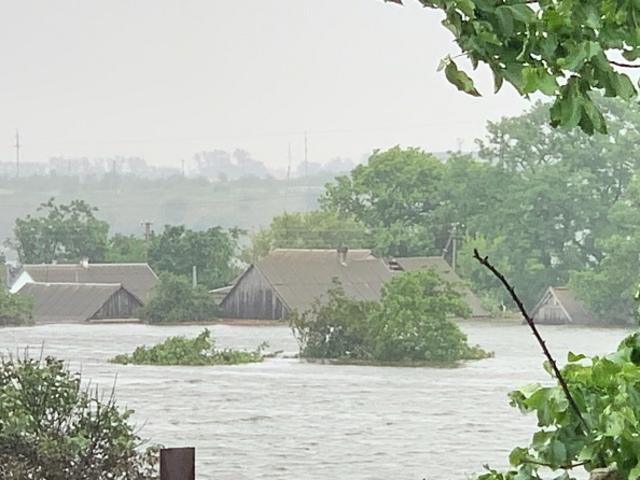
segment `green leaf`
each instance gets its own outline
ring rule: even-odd
[[[549,461],[552,465],[559,466],[567,463],[567,450],[563,442],[556,439],[550,440],[548,451],[548,457]]]
[[[512,466],[518,466],[527,458],[528,454],[528,449],[524,448],[517,447],[512,450],[509,456],[509,461]]]
[[[570,351],[568,354],[568,361],[571,362],[577,362],[587,357],[583,354],[576,354]]]
[[[473,96],[477,97],[481,96],[477,90],[471,78],[464,72],[459,69],[453,60],[450,60],[445,67],[445,75],[448,80],[461,91]]]

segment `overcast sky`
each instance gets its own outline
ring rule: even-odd
[[[182,158],[189,162],[195,151],[244,148],[273,168],[286,168],[289,143],[296,163],[302,160],[304,131],[308,132],[310,161],[325,161],[338,156],[358,160],[370,150],[394,145],[419,146],[432,151],[473,148],[473,138],[482,135],[486,121],[522,111],[528,105],[509,88],[494,96],[490,74],[482,69],[474,74],[484,98],[471,98],[457,91],[436,68],[441,57],[458,52],[449,33],[440,24],[441,15],[407,0],[405,8],[375,0],[23,0],[4,3],[0,27],[0,161],[12,161],[15,128],[21,129],[24,161],[43,161],[52,156],[142,156],[150,163],[178,167]]]

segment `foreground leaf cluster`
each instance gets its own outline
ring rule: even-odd
[[[130,421],[131,410],[119,410],[112,396],[103,401],[96,392],[91,393],[81,387],[80,376],[71,373],[60,360],[49,358],[40,361],[27,358],[15,359],[3,359],[0,365],[0,477],[4,480],[44,479],[51,480],[148,480],[156,477],[155,468],[157,453],[154,449],[140,450],[141,440]]]
[[[228,349],[219,350],[215,349],[215,342],[209,330],[207,328],[195,338],[187,338],[183,336],[175,336],[167,338],[164,342],[150,347],[143,346],[137,347],[133,353],[118,355],[110,360],[111,363],[146,365],[166,365],[189,366],[222,365],[231,365],[247,363],[262,362],[263,358],[261,351],[264,345],[260,346],[256,351],[251,352]]]
[[[585,421],[586,427],[571,409],[567,400],[559,386],[530,385],[510,393],[511,404],[525,413],[536,413],[539,430],[535,432],[528,446],[515,448],[511,453],[509,459],[513,468],[506,472],[491,470],[480,476],[477,480],[520,480],[545,478],[543,472],[554,471],[557,479],[570,480],[575,478],[575,470],[606,468],[617,471],[617,478],[633,480],[640,478],[640,355],[640,333],[634,333],[623,340],[615,352],[606,356],[589,358],[571,353],[562,373]]]
[[[489,354],[478,347],[469,346],[466,336],[451,319],[451,315],[465,317],[469,315],[469,310],[453,284],[443,281],[434,270],[398,273],[383,288],[380,302],[356,300],[348,296],[339,284],[335,285],[325,298],[317,299],[310,309],[302,313],[294,312],[289,320],[300,347],[300,356],[307,358],[358,360],[374,363],[381,362],[413,364],[423,362],[455,362],[461,360],[485,358]]]

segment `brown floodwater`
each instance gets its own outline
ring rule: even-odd
[[[27,346],[37,353],[44,341],[45,353],[68,359],[73,370],[82,370],[83,378],[110,390],[117,375],[116,394],[119,404],[135,409],[134,418],[144,437],[168,447],[193,446],[197,448],[197,478],[201,480],[287,479],[406,480],[464,479],[482,470],[482,465],[505,466],[510,448],[525,444],[536,426],[534,418],[524,416],[508,405],[507,393],[516,386],[549,379],[541,366],[543,358],[529,331],[523,325],[471,322],[461,325],[472,342],[495,352],[494,358],[469,363],[454,369],[316,365],[293,359],[269,359],[261,364],[221,367],[178,367],[122,366],[107,363],[107,359],[118,353],[129,353],[138,345],[156,343],[173,334],[196,335],[203,327],[155,327],[143,325],[63,325],[0,329],[0,350],[14,352]],[[563,362],[569,350],[597,355],[613,350],[626,333],[623,329],[576,328],[558,326],[541,328],[552,352]],[[264,340],[275,350],[296,353],[296,343],[287,327],[255,327],[218,325],[211,327],[219,345],[253,349]]]

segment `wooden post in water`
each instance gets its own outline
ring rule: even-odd
[[[171,448],[160,450],[160,480],[195,480],[195,448]]]

